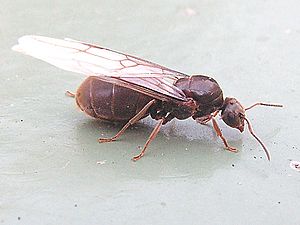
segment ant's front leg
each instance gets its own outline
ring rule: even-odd
[[[71,92],[67,90],[65,93],[66,96],[70,97],[75,98],[76,94]]]
[[[211,114],[206,116],[200,117],[199,117],[195,119],[197,123],[200,123],[201,125],[205,125],[211,120],[213,116]]]
[[[214,113],[201,117],[195,118],[196,122],[201,123],[199,124],[206,125],[212,118],[216,117],[219,112],[219,110],[215,111]]]
[[[228,151],[235,152],[236,154],[237,150],[237,149],[233,147],[229,146],[228,142],[227,141],[223,135],[214,117],[212,117],[213,126],[217,134],[217,136],[219,136],[222,140],[225,146]]]

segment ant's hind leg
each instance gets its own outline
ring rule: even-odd
[[[65,93],[65,95],[70,97],[75,98],[76,94],[71,92],[67,90]]]
[[[216,118],[212,118],[213,126],[217,134],[217,136],[219,136],[222,140],[227,150],[233,152],[237,152],[237,149],[233,147],[229,146],[228,142],[227,141],[223,135],[215,119]]]
[[[151,101],[145,105],[143,109],[139,112],[131,119],[127,122],[117,134],[111,138],[100,138],[97,140],[101,143],[108,142],[116,141],[115,140],[121,136],[130,125],[132,125],[138,121],[147,113],[149,108],[154,104],[155,100],[153,100]]]

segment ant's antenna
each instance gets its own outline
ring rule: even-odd
[[[253,131],[252,127],[248,119],[244,116],[243,118],[244,118],[248,126],[248,129],[251,134],[260,144],[264,150],[266,154],[268,160],[270,161],[270,154],[267,149],[266,147],[261,140],[257,137]],[[256,103],[247,108],[245,108],[245,112],[246,111],[256,106],[264,106],[279,107],[283,107],[283,105],[279,104],[272,104],[259,102],[257,103]]]
[[[261,140],[257,137],[253,131],[252,127],[249,121],[245,116],[244,118],[247,123],[248,127],[248,129],[249,131],[256,140],[260,143],[266,154],[268,160],[270,161],[270,154],[267,149],[266,147]]]
[[[279,104],[272,104],[259,102],[257,103],[256,103],[247,108],[245,108],[245,112],[246,111],[254,107],[259,105],[264,106],[279,107],[283,107],[283,105]]]

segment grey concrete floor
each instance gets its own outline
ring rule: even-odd
[[[300,2],[295,0],[213,1],[156,1],[38,1],[2,0],[0,12],[0,70],[1,74],[0,89],[0,157],[0,224],[211,224],[300,224],[300,173],[289,167],[290,160],[300,160],[299,120],[300,54]],[[35,34],[60,38],[67,37],[92,42],[123,52],[127,52],[189,74],[209,74],[219,82],[226,96],[235,96],[246,106],[258,101],[284,103],[284,109],[266,108],[256,108],[247,113],[257,134],[270,149],[272,160],[268,162],[260,146],[247,132],[242,134],[221,124],[224,134],[240,151],[236,155],[224,150],[221,142],[209,126],[200,126],[191,120],[175,121],[164,127],[143,159],[135,163],[129,159],[139,151],[138,146],[143,145],[155,123],[147,118],[131,128],[120,141],[109,144],[99,144],[96,139],[100,136],[110,137],[119,130],[120,126],[96,121],[86,116],[78,110],[74,101],[64,95],[65,90],[74,91],[85,77],[61,70],[40,61],[11,51],[10,47],[17,42],[17,38],[26,34]]]

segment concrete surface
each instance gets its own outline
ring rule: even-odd
[[[300,2],[295,0],[205,1],[81,1],[77,0],[55,1],[14,1],[2,0],[0,12],[1,51],[0,64],[1,77],[0,86],[0,156],[0,224],[211,224],[300,224],[300,173],[289,167],[290,160],[300,161],[299,119],[300,49]],[[210,74],[219,82],[226,96],[235,96],[246,106],[258,101],[284,103],[284,109],[266,108],[257,108],[250,111],[248,115],[258,136],[262,139],[269,149],[272,159],[268,162],[260,146],[247,132],[242,134],[221,124],[224,134],[241,152],[235,154],[225,151],[221,142],[209,126],[200,126],[191,120],[172,122],[162,130],[143,159],[135,163],[129,159],[138,152],[138,146],[143,145],[155,124],[151,119],[145,119],[127,132],[120,141],[109,144],[99,144],[96,139],[100,136],[109,137],[118,131],[118,126],[97,121],[87,117],[77,109],[74,100],[64,95],[65,90],[74,91],[83,79],[80,75],[63,71],[35,59],[11,51],[10,47],[17,42],[17,38],[26,34],[35,34],[59,38],[68,37],[100,44],[113,49],[130,53],[190,74]]]

